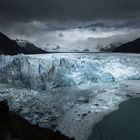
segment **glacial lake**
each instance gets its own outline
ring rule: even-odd
[[[94,126],[92,133],[88,140],[140,140],[140,98],[134,98],[136,99],[131,99],[120,104],[119,109],[104,117],[103,120],[102,120]]]

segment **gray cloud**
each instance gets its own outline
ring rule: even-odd
[[[45,21],[52,20],[65,21],[78,20],[82,21],[99,20],[124,20],[139,19],[140,17],[140,1],[138,0],[27,0],[21,0],[23,1],[17,0],[6,0],[2,1],[2,0],[0,2],[0,21],[5,21],[26,22],[30,22],[35,20],[38,21]]]

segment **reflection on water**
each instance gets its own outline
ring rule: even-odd
[[[106,117],[96,125],[95,126],[91,135],[88,140],[140,140],[140,98],[136,98],[138,99],[132,99],[121,104],[119,109],[106,116]]]

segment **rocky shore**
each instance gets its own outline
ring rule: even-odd
[[[60,133],[59,131],[53,132],[50,130],[45,128],[41,128],[37,125],[31,125],[28,121],[23,119],[19,116],[17,115],[13,112],[9,111],[9,106],[8,108],[7,102],[5,99],[4,101],[0,101],[0,140],[74,140],[74,138],[69,138],[66,136]]]

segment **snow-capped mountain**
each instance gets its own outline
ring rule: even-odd
[[[13,40],[8,37],[2,33],[0,31],[0,54],[13,55],[22,54],[20,53],[27,54],[38,54],[47,53],[47,52],[39,48],[38,48],[34,45],[33,44],[26,41],[17,40]]]
[[[98,46],[99,50],[102,52],[111,52],[119,46],[122,44],[120,43],[112,43],[106,46]]]
[[[8,37],[2,33],[0,31],[0,54],[13,55],[19,54],[22,53],[26,54],[29,52],[24,48],[19,46],[16,42],[12,40]]]
[[[32,43],[29,42],[25,40],[19,39],[14,40],[18,43],[17,44],[25,49],[30,53],[39,54],[46,53],[46,51],[41,49],[42,48],[40,48],[36,46]]]

